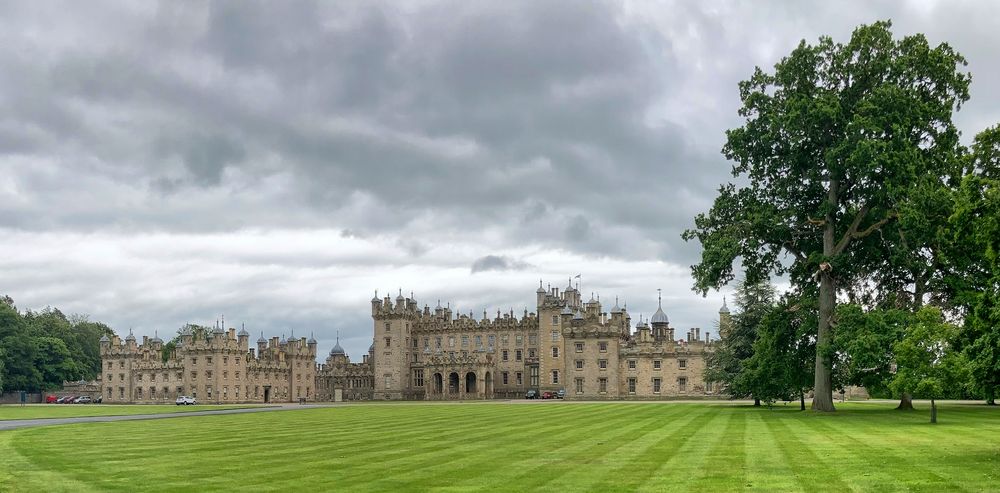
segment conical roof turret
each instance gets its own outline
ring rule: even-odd
[[[662,301],[661,296],[658,292],[658,306],[657,310],[651,318],[650,321],[653,324],[668,324],[669,320],[667,316],[662,309]]]

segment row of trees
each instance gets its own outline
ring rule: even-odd
[[[26,311],[22,313],[17,310],[12,299],[4,295],[0,300],[0,391],[23,390],[37,392],[61,388],[64,381],[91,380],[101,373],[99,340],[104,335],[112,336],[112,330],[104,323],[92,322],[81,316],[67,317],[57,309],[49,308],[38,312]]]
[[[730,283],[740,272],[751,287],[781,275],[791,283],[790,293],[746,317],[760,329],[740,347],[741,362],[756,370],[757,385],[774,384],[776,389],[754,388],[758,396],[813,390],[813,410],[834,411],[833,389],[841,382],[891,390],[907,404],[910,395],[942,396],[947,378],[961,378],[967,369],[975,391],[993,403],[1000,379],[1000,127],[985,129],[970,146],[963,145],[951,117],[969,98],[970,74],[963,71],[966,60],[945,43],[932,47],[922,34],[893,39],[890,21],[858,27],[845,45],[823,36],[815,46],[803,42],[768,73],[758,68],[750,79],[740,84],[744,126],[728,131],[723,153],[734,162],[733,173],[739,183],[722,186],[710,212],[696,216],[695,227],[683,234],[702,243],[702,261],[693,267],[696,290],[703,293]],[[739,394],[748,391],[737,378],[730,387]]]

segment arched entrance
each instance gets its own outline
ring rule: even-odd
[[[493,397],[493,377],[491,372],[486,372],[484,385],[485,397],[489,399]]]
[[[467,372],[465,379],[465,390],[467,394],[475,394],[477,391],[477,375],[473,372]]]
[[[433,379],[434,379],[433,387],[435,392],[439,394],[443,393],[443,377],[441,373],[434,373]]]
[[[459,377],[457,373],[451,372],[449,375],[449,379],[448,390],[449,394],[457,394],[459,391]]]

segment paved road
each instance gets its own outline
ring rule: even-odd
[[[323,407],[327,405],[299,405],[245,408],[167,413],[163,413],[132,415],[104,416],[53,418],[27,419],[21,420],[0,420],[0,431],[23,428],[82,423],[161,419],[185,417],[266,412],[288,411]]]

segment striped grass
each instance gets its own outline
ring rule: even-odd
[[[0,432],[0,490],[11,491],[694,491],[993,491],[1000,489],[1000,410],[984,406],[944,404],[938,425],[927,424],[927,412],[897,412],[888,404],[843,404],[835,414],[827,415],[781,407],[771,410],[725,404],[597,403],[544,402],[528,404],[493,403],[380,405],[363,404],[267,413],[176,418],[168,420],[67,425]]]
[[[14,404],[0,406],[0,420],[10,420],[77,417],[110,416],[185,412],[253,407],[253,405],[191,405],[187,406],[167,405],[122,405],[90,404],[34,404],[22,406]]]

